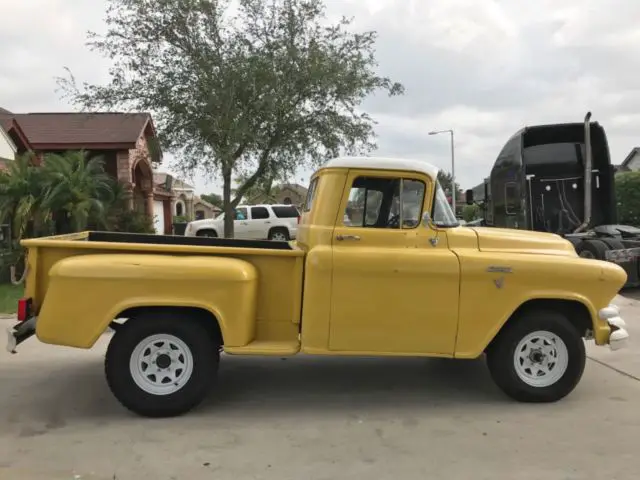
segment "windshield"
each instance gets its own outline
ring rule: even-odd
[[[454,214],[448,201],[445,193],[440,183],[441,182],[436,182],[436,189],[435,193],[432,220],[435,225],[441,227],[454,227],[460,225]]]

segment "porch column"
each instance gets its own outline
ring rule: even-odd
[[[146,195],[146,204],[145,213],[149,216],[153,218],[154,214],[154,199],[153,192],[147,192]]]
[[[123,196],[124,196],[125,201],[127,210],[130,211],[134,210],[134,191],[133,193],[134,188],[132,184],[130,183],[126,183],[125,186],[125,192]]]

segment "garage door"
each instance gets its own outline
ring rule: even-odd
[[[161,235],[165,233],[164,210],[164,201],[154,201],[154,222],[156,233]]]

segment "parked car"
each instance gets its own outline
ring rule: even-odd
[[[18,323],[10,329],[7,348],[14,353],[16,346],[35,334],[42,343],[90,349],[110,326],[114,331],[105,356],[105,373],[110,390],[123,405],[141,415],[158,417],[182,414],[200,403],[214,384],[222,352],[235,355],[287,356],[301,353],[318,355],[419,356],[471,359],[485,356],[492,378],[507,395],[522,402],[553,402],[567,396],[578,384],[586,364],[585,338],[616,350],[628,344],[629,333],[617,307],[610,304],[628,276],[615,263],[579,257],[570,242],[555,234],[496,228],[460,227],[437,178],[438,168],[421,161],[365,157],[333,159],[313,174],[295,242],[284,242],[98,232],[23,240],[28,262],[24,297],[18,303]],[[394,213],[393,206],[407,189],[419,195],[419,211],[407,218],[400,207]],[[348,224],[342,220],[351,203],[353,214]]]
[[[236,208],[234,224],[234,238],[239,239],[286,241],[296,238],[297,230],[300,214],[297,208],[293,205],[278,204],[274,205],[241,205]],[[193,221],[188,224],[184,236],[213,237],[224,237],[224,213],[216,218]]]

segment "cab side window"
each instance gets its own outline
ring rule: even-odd
[[[520,202],[518,184],[514,182],[510,182],[505,184],[505,213],[508,215],[516,215],[519,209]]]
[[[425,194],[425,184],[421,181],[412,179],[372,177],[357,177],[353,182],[343,218],[343,225],[356,227],[375,228],[408,229],[415,228],[420,224]]]
[[[239,208],[235,210],[235,220],[246,220],[248,217],[246,208]]]

